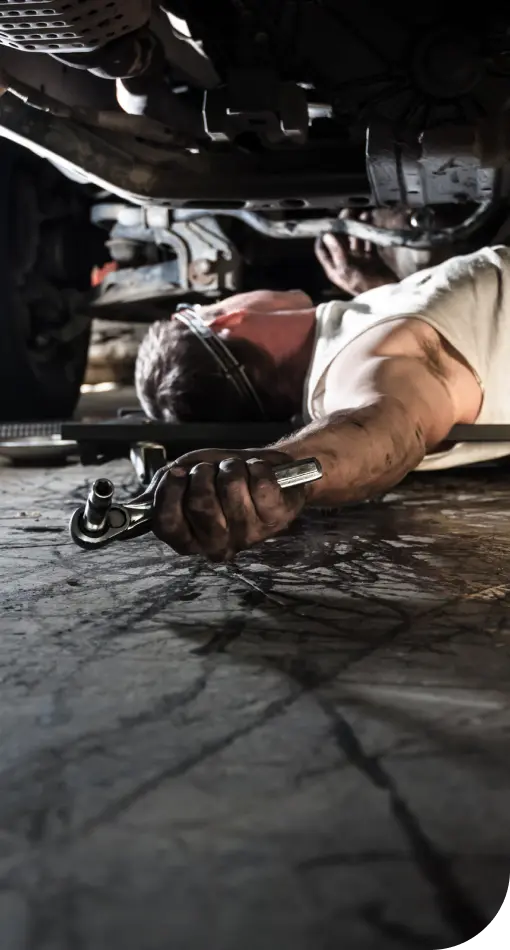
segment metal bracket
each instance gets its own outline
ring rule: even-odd
[[[262,141],[274,145],[287,141],[303,145],[308,136],[308,105],[305,91],[294,82],[281,82],[273,70],[265,68],[244,68],[232,70],[227,85],[205,91],[203,111],[205,131],[214,142],[229,142],[245,132],[255,134]]]
[[[150,442],[137,442],[130,448],[130,460],[140,483],[145,487],[150,484],[158,471],[166,465],[168,460],[166,450],[161,444]]]
[[[176,257],[179,288],[184,291],[214,295],[234,292],[240,287],[242,259],[238,251],[224,233],[216,217],[206,212],[173,218],[169,209],[161,207],[140,207],[113,202],[96,204],[91,211],[91,222],[101,225],[112,225],[109,238],[142,243],[154,244],[172,251]]]

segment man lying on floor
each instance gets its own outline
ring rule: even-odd
[[[163,477],[156,491],[154,531],[179,554],[203,554],[218,562],[285,529],[307,505],[335,507],[369,498],[395,486],[411,469],[435,470],[509,455],[510,444],[443,444],[454,423],[510,423],[510,248],[496,247],[452,259],[402,280],[372,289],[347,302],[334,301],[316,308],[305,293],[259,291],[235,296],[194,313],[186,309],[151,327],[140,348],[135,379],[141,404],[150,418],[172,421],[255,421],[264,418],[285,420],[300,412],[307,424],[277,444],[263,449],[195,451],[176,460]],[[322,465],[324,478],[307,486],[280,491],[272,473],[272,464],[314,456]],[[207,335],[222,342],[241,369],[233,370],[213,352]]]

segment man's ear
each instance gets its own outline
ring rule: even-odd
[[[240,309],[229,313],[225,313],[217,316],[205,317],[205,321],[210,328],[217,332],[221,330],[230,329],[240,325],[243,321],[247,313],[245,309]]]

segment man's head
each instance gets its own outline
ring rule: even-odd
[[[199,312],[201,318],[221,339],[244,369],[260,400],[269,419],[283,421],[299,410],[302,390],[313,338],[314,310],[310,297],[299,291],[283,292],[257,291],[231,297],[221,303],[201,308]],[[241,398],[201,341],[186,324],[173,316],[168,320],[154,324],[142,342],[137,359],[135,378],[138,398],[145,412],[150,418],[168,421],[220,421],[225,422],[258,421],[260,417],[255,403]]]

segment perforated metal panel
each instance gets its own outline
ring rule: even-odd
[[[0,43],[24,51],[49,52],[80,52],[92,51],[119,37],[144,25],[150,16],[151,0],[51,0],[47,3],[37,0],[0,0]]]
[[[62,425],[62,421],[51,421],[47,422],[28,422],[24,423],[20,422],[4,423],[0,423],[0,443],[6,441],[11,441],[16,439],[31,438],[37,437],[43,438],[61,434]]]

